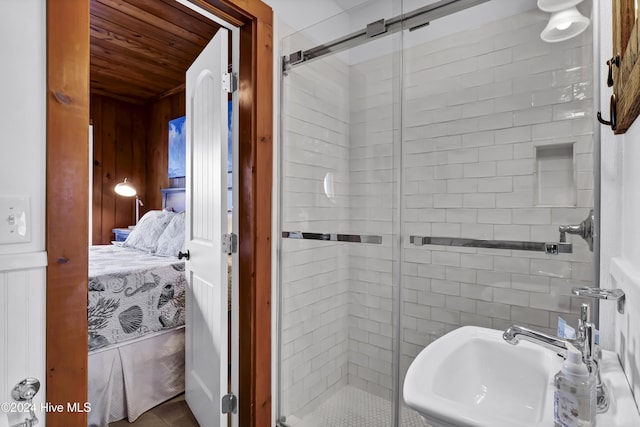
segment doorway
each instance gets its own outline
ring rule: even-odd
[[[88,155],[86,147],[88,118],[89,46],[88,2],[84,1],[68,2],[49,1],[47,9],[48,100],[47,105],[47,247],[49,263],[47,277],[47,402],[86,402],[86,297],[88,205],[86,178]],[[232,1],[193,1],[205,9],[240,28],[239,95],[238,125],[241,143],[239,149],[239,186],[244,194],[238,206],[241,239],[239,243],[240,272],[239,300],[240,360],[240,392],[239,411],[241,425],[265,425],[270,422],[270,274],[272,95],[272,14],[269,8],[258,0],[246,2]],[[86,425],[86,413],[59,413],[46,415],[50,426]],[[59,208],[61,202],[67,207],[63,213]],[[70,232],[79,238],[68,239]]]
[[[203,284],[190,273],[207,252],[207,268],[194,276],[202,278],[213,268],[221,245],[198,246],[202,239],[188,239],[185,250],[185,230],[198,231],[191,225],[196,216],[209,227],[221,218],[216,209],[202,211],[201,201],[207,200],[227,211],[227,157],[224,153],[223,175],[209,173],[219,168],[214,152],[227,146],[237,146],[237,139],[224,137],[220,140],[208,132],[198,137],[184,138],[210,128],[226,133],[227,126],[218,126],[232,105],[237,108],[237,91],[229,85],[223,92],[216,89],[199,99],[211,108],[203,122],[195,121],[194,76],[194,67],[204,67],[202,77],[212,76],[210,89],[223,87],[217,82],[238,74],[239,29],[189,2],[172,0],[151,2],[91,0],[90,5],[90,112],[95,131],[95,155],[92,160],[95,215],[90,220],[94,225],[93,245],[89,247],[89,329],[88,392],[92,410],[88,415],[89,425],[103,426],[123,418],[133,421],[152,408],[186,389],[186,400],[203,427],[213,421],[221,396],[230,393],[237,396],[237,338],[227,331],[227,310],[230,325],[237,323],[237,304],[232,304],[229,289],[237,289],[237,273],[233,287],[225,263],[220,280],[211,280],[204,287],[209,290],[221,288],[221,292],[196,292],[196,284]],[[218,350],[228,348],[232,379],[227,377],[227,351],[220,361],[220,384],[205,374],[211,364],[218,365]],[[197,314],[217,305],[225,307],[217,322]],[[136,198],[118,196],[114,191],[123,186],[123,180],[135,188]],[[195,367],[193,362],[198,360],[194,346],[198,347],[197,354],[206,354],[204,366]],[[205,141],[205,152],[196,155],[194,141]],[[177,260],[178,251],[187,253],[192,252],[192,261]],[[237,226],[230,225],[217,234],[232,233],[237,236]],[[224,178],[223,190],[217,187],[218,178]],[[201,166],[207,171],[196,180]],[[193,392],[203,386],[208,392]],[[218,305],[214,295],[223,299]]]

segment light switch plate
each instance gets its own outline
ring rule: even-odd
[[[0,244],[23,243],[31,241],[31,225],[30,202],[30,198],[22,196],[0,196]]]

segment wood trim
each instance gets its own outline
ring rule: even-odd
[[[88,144],[89,104],[89,2],[85,0],[47,0],[47,114],[46,231],[48,262],[46,300],[46,402],[55,405],[87,401],[87,279],[88,215]],[[87,426],[86,412],[46,413],[46,422],[49,427]]]
[[[256,273],[255,278],[255,345],[253,353],[257,355],[253,375],[255,379],[255,425],[269,425],[271,416],[271,282],[271,253],[272,243],[271,239],[272,221],[272,189],[273,141],[272,137],[273,117],[273,104],[271,100],[268,105],[262,105],[261,111],[256,111],[255,168],[255,215],[253,219],[256,235],[256,254],[260,255],[254,257]],[[272,47],[273,35],[271,23],[257,21],[255,76],[256,80],[255,97],[257,103],[267,99],[272,100],[273,86],[273,52]]]
[[[253,290],[255,286],[254,276],[255,266],[251,255],[255,250],[255,232],[251,219],[253,205],[241,200],[238,214],[239,234],[241,241],[239,245],[239,288],[238,297],[241,303],[247,300],[248,304],[240,304],[239,311],[239,414],[240,425],[255,425],[255,410],[256,394],[255,379],[243,373],[255,371],[254,357],[247,356],[255,346],[254,341],[255,334],[254,317],[256,303]],[[242,194],[250,194],[249,201],[254,199],[253,193],[255,186],[252,175],[254,154],[252,149],[254,137],[253,127],[241,127],[239,129],[239,164],[237,169],[239,174],[239,184]],[[239,79],[240,92],[238,113],[240,122],[246,122],[253,114],[252,108],[254,96],[252,91],[247,89],[252,87],[252,52],[248,51],[245,55],[240,54]],[[251,26],[241,28],[240,41],[241,46],[251,45]],[[247,240],[251,243],[248,246],[241,243]],[[249,395],[249,399],[243,398]]]
[[[47,0],[47,86],[47,249],[49,256],[47,292],[47,379],[46,401],[53,403],[85,402],[87,397],[87,329],[86,320],[88,196],[86,177],[88,154],[86,142],[89,116],[89,4],[86,0]],[[191,0],[233,24],[241,27],[240,110],[238,121],[240,132],[240,189],[242,193],[239,209],[240,221],[240,398],[239,425],[261,427],[271,425],[271,218],[273,89],[272,84],[272,10],[259,0]],[[87,425],[86,413],[48,413],[45,418],[50,427]],[[60,204],[70,209],[59,210]]]
[[[617,99],[617,126],[614,134],[623,134],[630,127],[640,113],[640,65],[637,60],[639,56],[639,41],[640,33],[635,16],[634,0],[614,0],[612,4],[613,30],[613,50],[612,57],[620,56],[620,64],[613,69],[614,84],[613,91]]]

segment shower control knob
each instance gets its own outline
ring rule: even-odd
[[[593,240],[595,228],[595,221],[594,212],[592,208],[587,217],[580,224],[576,225],[563,225],[559,226],[560,238],[560,242],[566,242],[566,233],[580,235],[588,244],[590,250],[593,251]]]

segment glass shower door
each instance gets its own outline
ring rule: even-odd
[[[573,286],[592,286],[594,263],[589,244],[578,236],[561,237],[559,227],[582,223],[594,206],[592,29],[571,40],[553,44],[541,42],[539,35],[549,17],[535,8],[535,2],[506,0],[478,1],[374,0],[283,39],[282,48],[286,61],[281,98],[279,296],[278,412],[280,426],[426,426],[424,419],[403,404],[402,387],[406,370],[418,353],[437,338],[459,327],[477,326],[503,330],[515,322],[555,336],[560,316],[575,327],[581,304],[587,301],[570,294]],[[416,22],[381,37],[380,17],[411,16],[419,8],[444,4],[456,9],[422,24]],[[365,44],[350,43],[363,28],[368,39]]]
[[[395,372],[394,367],[394,307],[397,242],[397,169],[394,164],[394,151],[398,141],[399,62],[394,60],[399,44],[397,35],[298,64],[288,63],[282,82],[281,196],[280,289],[279,421],[281,426],[342,426],[359,425],[387,427],[393,425]],[[366,25],[368,15],[374,12],[392,16],[393,2],[378,1],[335,17],[284,39],[282,52],[288,54],[311,48]]]
[[[593,256],[588,243],[579,236],[567,236],[563,243],[558,228],[582,223],[594,206],[593,135],[592,28],[577,37],[560,43],[545,43],[539,37],[550,16],[538,10],[534,3],[493,0],[404,35],[403,100],[403,255],[401,288],[402,326],[401,380],[417,354],[440,336],[465,325],[504,330],[514,323],[556,336],[559,316],[576,328],[581,304],[589,302],[570,293],[573,286],[593,286]]]

